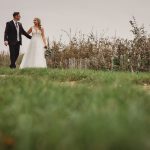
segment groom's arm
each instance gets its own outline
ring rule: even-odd
[[[22,26],[22,24],[19,26],[21,26],[21,30],[23,35],[30,39],[33,37],[31,36],[26,32]]]
[[[4,35],[4,42],[7,41],[8,41],[8,33],[9,23],[7,21],[5,30]]]

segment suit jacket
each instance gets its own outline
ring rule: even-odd
[[[4,36],[4,41],[8,41],[9,45],[12,45],[17,43],[18,42],[17,39],[17,30],[13,21],[14,20],[11,21],[6,23],[6,26]],[[26,36],[27,38],[31,39],[31,36],[23,29],[22,24],[18,22],[19,30],[20,45],[22,45],[22,35]]]

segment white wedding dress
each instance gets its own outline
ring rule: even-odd
[[[20,66],[20,69],[27,68],[47,68],[46,59],[45,60],[44,50],[44,46],[43,42],[42,35],[41,31],[38,28],[38,30],[33,27],[32,28],[32,38],[28,48],[23,57],[23,59]]]

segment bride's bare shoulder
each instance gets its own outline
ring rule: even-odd
[[[44,31],[45,32],[43,27],[42,26],[41,31],[44,35]]]
[[[28,35],[29,34],[33,31],[33,27],[30,27],[28,31]]]
[[[34,27],[33,26],[28,29],[31,31],[32,31]]]
[[[44,31],[44,27],[42,27],[41,30]]]

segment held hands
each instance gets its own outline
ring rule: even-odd
[[[5,41],[4,44],[6,46],[8,46],[8,41]]]

